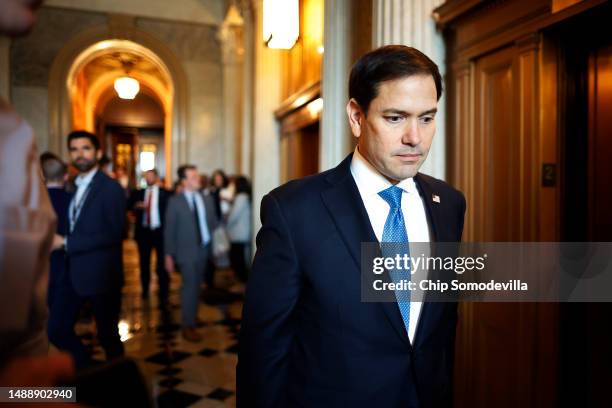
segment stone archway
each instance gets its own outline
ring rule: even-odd
[[[123,22],[95,27],[81,33],[65,45],[54,59],[49,76],[49,148],[66,156],[65,137],[72,129],[72,112],[70,88],[73,77],[78,68],[101,53],[114,49],[126,48],[133,52],[141,53],[155,62],[167,76],[171,90],[167,106],[165,143],[166,149],[166,179],[169,184],[176,167],[179,163],[186,161],[188,148],[188,93],[187,78],[179,60],[167,46],[154,37],[128,23]]]

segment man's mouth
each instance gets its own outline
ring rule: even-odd
[[[404,154],[397,154],[398,157],[403,161],[411,162],[418,161],[421,157],[422,155],[418,153],[406,153]]]

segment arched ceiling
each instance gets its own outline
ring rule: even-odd
[[[68,85],[72,103],[73,126],[86,129],[93,129],[95,116],[101,114],[109,100],[116,96],[114,88],[114,81],[119,77],[127,75],[138,80],[140,84],[141,92],[149,96],[161,105],[167,115],[172,108],[173,86],[167,68],[156,55],[138,44],[123,40],[108,40],[94,45],[84,52],[75,60],[69,76]],[[128,100],[125,105],[130,105]]]
[[[114,72],[120,77],[126,73],[137,72],[151,76],[163,83],[165,82],[165,77],[159,68],[154,62],[149,60],[145,57],[132,53],[124,51],[117,51],[101,55],[95,58],[83,67],[83,72],[88,83],[94,83],[96,79],[110,72]]]

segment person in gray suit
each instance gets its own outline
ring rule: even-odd
[[[214,203],[210,197],[202,195],[199,191],[201,182],[197,168],[193,165],[184,165],[178,168],[178,175],[183,191],[171,197],[168,202],[166,211],[164,232],[165,258],[166,269],[171,274],[177,267],[182,276],[182,285],[181,292],[183,337],[189,341],[196,342],[201,340],[201,335],[195,330],[200,287],[211,252],[212,234],[219,222],[214,209]]]

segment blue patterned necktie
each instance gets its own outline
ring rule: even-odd
[[[401,206],[401,199],[403,190],[396,186],[392,186],[378,193],[389,205],[390,209],[384,227],[382,239],[382,253],[384,257],[389,257],[394,258],[399,254],[402,259],[405,253],[409,256],[408,238]],[[395,293],[398,305],[407,333],[409,332],[410,307],[410,291],[406,290],[402,291],[396,289]],[[410,279],[411,276],[408,270],[389,269],[388,272],[393,282],[397,283],[404,279]],[[394,243],[386,245],[383,243]],[[405,243],[407,245],[396,245]]]

